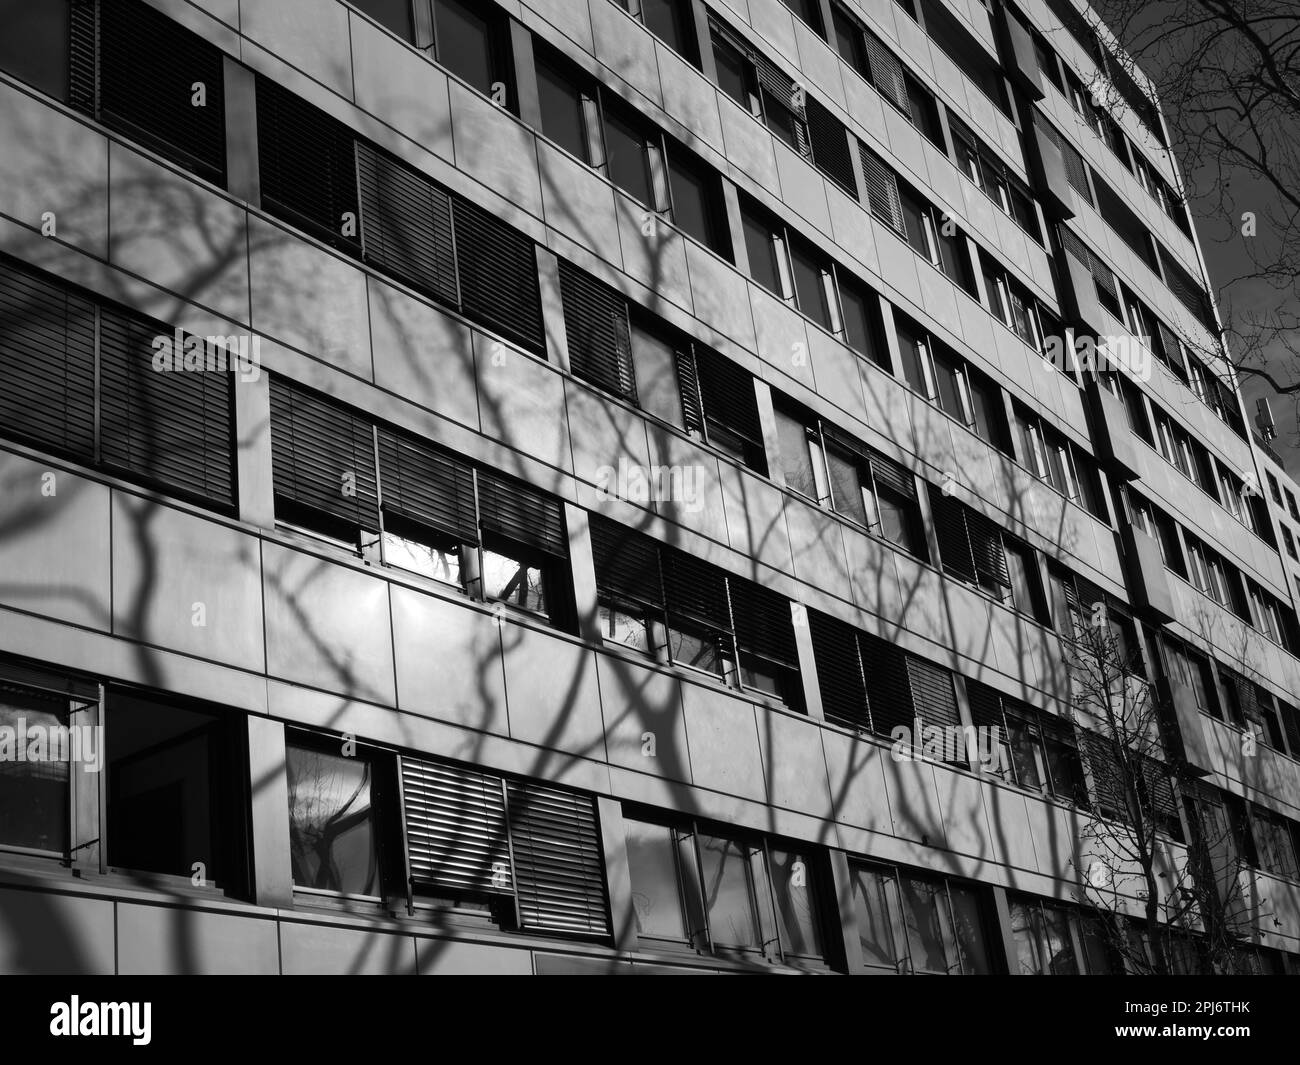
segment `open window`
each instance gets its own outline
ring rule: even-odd
[[[623,815],[637,936],[644,948],[706,952],[741,961],[768,962],[804,968],[824,968],[823,909],[824,872],[812,853],[767,838],[722,832],[688,821],[671,821],[629,810]]]
[[[985,975],[994,971],[990,954],[988,903],[979,889],[953,879],[891,866],[852,862],[850,869],[855,909],[864,965],[869,972],[906,974]]]

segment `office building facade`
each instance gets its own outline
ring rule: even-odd
[[[13,972],[552,973],[578,972],[1101,973],[1122,969],[1078,895],[1094,864],[1087,827],[1110,816],[1103,748],[1080,715],[1069,649],[1093,618],[1105,618],[1135,683],[1157,694],[1177,778],[1152,788],[1162,851],[1178,862],[1194,803],[1231,817],[1249,904],[1235,965],[1278,973],[1300,965],[1300,648],[1290,520],[1261,485],[1286,476],[1252,440],[1217,334],[1204,265],[1160,114],[1104,29],[1066,0],[70,0],[8,7],[0,34],[0,932],[0,968]]]

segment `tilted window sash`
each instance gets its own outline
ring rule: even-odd
[[[906,229],[897,177],[890,167],[860,140],[858,144],[869,206],[873,214],[892,228],[900,235],[906,237]]]
[[[631,338],[627,300],[610,287],[601,283],[562,259],[560,265],[560,282],[566,333],[571,368],[576,375],[635,403],[637,398],[631,348]]]

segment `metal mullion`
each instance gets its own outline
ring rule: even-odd
[[[395,757],[397,780],[397,803],[404,874],[404,882],[406,891],[408,916],[414,915],[414,893],[411,869],[409,832],[406,809],[403,767],[403,757],[399,752]]]
[[[764,837],[751,852],[750,869],[753,893],[757,896],[757,880],[754,874],[754,860],[758,861],[762,873],[767,883],[772,935],[771,940],[776,946],[777,959],[781,965],[786,964],[785,954],[780,932],[780,922],[777,910],[776,890],[772,878],[772,865],[768,838]],[[759,926],[760,948],[766,955],[768,940],[764,935],[762,912],[755,896],[755,911]]]
[[[716,952],[712,936],[708,902],[704,887],[702,858],[699,847],[699,837],[698,826],[692,821],[691,836],[692,853],[694,857],[696,878],[699,894],[700,914],[704,924],[704,933],[710,955]]]
[[[504,776],[498,777],[503,801],[503,815],[505,830],[505,835],[511,880],[511,894],[514,899],[516,920],[520,927],[523,927],[523,920],[522,907],[520,902],[517,869],[515,859],[510,819],[510,808],[507,781]]]

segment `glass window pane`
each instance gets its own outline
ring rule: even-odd
[[[650,649],[647,624],[645,619],[608,604],[600,604],[599,609],[600,630],[603,640],[620,643],[639,651],[648,653]]]
[[[721,675],[723,671],[723,661],[716,639],[702,634],[687,631],[674,627],[668,627],[668,637],[670,658],[675,663],[698,669],[716,675]]]
[[[37,88],[58,100],[66,100],[69,80],[69,43],[70,35],[69,6],[66,2],[33,3],[29,0],[0,0],[0,69]]]
[[[108,750],[108,860],[118,868],[191,877],[193,862],[203,862],[210,881],[224,878],[222,840],[215,831],[219,812],[213,796],[218,778],[214,773],[217,720],[210,715],[141,700],[114,698],[107,705],[105,734]]]
[[[840,8],[832,6],[832,22],[835,45],[841,57],[860,73],[866,75],[868,71],[865,44],[862,33],[855,22],[846,15]]]
[[[803,249],[794,247],[791,254],[792,266],[798,305],[800,310],[824,328],[831,329],[831,323],[823,278],[823,272],[819,264]]]
[[[796,150],[800,150],[800,139],[801,123],[791,111],[777,101],[768,92],[763,92],[762,97],[765,121],[769,129],[788,145]]]
[[[715,40],[713,46],[719,87],[749,111],[750,107],[748,88],[747,65],[743,57],[729,45],[721,41]]]
[[[448,540],[407,525],[386,514],[383,538],[383,556],[386,564],[413,572],[461,588],[461,547]]]
[[[354,0],[355,6],[410,43],[414,40],[411,12],[411,0]]]
[[[710,935],[715,945],[755,949],[761,946],[752,899],[748,849],[734,841],[700,834],[699,845],[704,896],[708,914]]]
[[[960,366],[941,355],[935,359],[935,368],[938,388],[939,402],[942,409],[953,418],[965,424],[967,419],[962,396],[962,374]]]
[[[686,55],[688,51],[686,45],[687,40],[683,9],[680,0],[641,0],[642,17],[646,27],[679,54]]]
[[[919,534],[911,504],[897,497],[890,491],[880,490],[877,495],[876,504],[880,522],[880,534],[888,540],[905,548],[915,554],[919,553]]]
[[[1054,907],[1044,906],[1037,910],[1041,924],[1039,933],[1045,956],[1048,975],[1074,975],[1078,973],[1072,942],[1069,931],[1067,913]]]
[[[852,868],[852,887],[857,926],[865,965],[897,971],[901,957],[895,942],[888,895],[896,891],[894,878],[887,873],[865,868]]]
[[[929,386],[926,379],[925,366],[927,355],[923,342],[907,330],[900,328],[898,332],[898,341],[905,379],[911,388],[919,394],[928,398],[930,394]]]
[[[995,385],[972,378],[968,381],[970,398],[972,402],[975,432],[982,438],[1000,449],[1004,447],[1004,413],[1000,397]]]
[[[1020,975],[1039,975],[1045,973],[1040,954],[1039,934],[1034,917],[1034,911],[1038,907],[1031,907],[1019,901],[1011,901],[1010,906],[1011,925],[1017,953],[1017,962]]]
[[[605,141],[609,179],[643,205],[654,206],[650,179],[645,135],[621,117],[607,112],[605,123]]]
[[[638,402],[642,409],[678,427],[683,426],[684,420],[676,367],[675,346],[665,338],[649,331],[634,321],[631,326],[632,355]]]
[[[773,233],[766,225],[746,212],[742,212],[742,221],[751,277],[758,283],[778,296],[782,296],[782,289],[776,257],[777,253]]]
[[[949,889],[952,904],[956,952],[961,965],[961,972],[966,975],[985,975],[991,973],[979,895],[972,889],[950,884]]]
[[[787,486],[814,500],[818,499],[818,491],[808,444],[808,431],[802,423],[781,410],[776,410],[776,421],[782,466]]]
[[[540,567],[499,552],[485,549],[483,553],[483,586],[485,599],[508,602],[523,609],[539,613],[546,613],[546,601],[543,574]]]
[[[290,745],[287,750],[291,858],[293,882],[298,886],[351,894],[378,896],[380,887],[376,816],[372,800],[372,765],[367,759],[330,754]]]
[[[844,322],[845,338],[849,346],[876,362],[880,362],[879,354],[876,350],[875,333],[869,298],[866,294],[852,286],[841,284],[840,289],[841,310]]]
[[[868,522],[862,488],[862,482],[857,463],[851,458],[840,453],[833,448],[827,448],[826,457],[830,476],[832,495],[832,505],[837,512],[865,526]]]
[[[917,199],[908,192],[900,188],[900,196],[908,243],[920,254],[930,261],[931,254],[927,230],[927,222],[925,208]]]
[[[815,888],[810,862],[804,855],[773,848],[770,852],[770,872],[775,898],[775,907],[782,950],[788,954],[819,957],[823,951],[815,897]]]
[[[941,913],[947,902],[942,882],[929,881],[902,874],[900,878],[904,917],[911,951],[913,967],[920,972],[946,974],[949,970],[949,962],[945,949],[944,927],[947,923]]]
[[[546,62],[538,61],[537,66],[538,89],[543,134],[584,162],[590,162],[580,89]]]
[[[440,63],[480,92],[490,96],[497,75],[493,59],[491,26],[486,17],[463,0],[434,0],[435,28],[437,58]]]
[[[673,209],[673,221],[680,228],[707,246],[713,247],[716,242],[716,221],[714,217],[714,186],[711,176],[682,158],[680,149],[669,152],[668,167]]]
[[[1037,730],[1030,724],[1008,712],[1007,724],[1017,782],[1022,786],[1040,790],[1043,782],[1039,769]]]
[[[1091,919],[1081,919],[1080,924],[1080,935],[1085,955],[1085,970],[1088,975],[1111,975],[1113,971],[1110,959],[1110,954],[1102,927],[1098,921]]]
[[[1013,545],[1006,545],[1005,555],[1011,584],[1014,607],[1023,613],[1033,616],[1037,615],[1037,597],[1034,591],[1037,574],[1035,567],[1031,578],[1032,558]]]
[[[14,748],[0,757],[0,844],[64,854],[67,850],[69,826],[69,767],[66,744],[50,744],[50,738],[60,735],[67,724],[66,701],[49,699],[39,694],[0,690],[0,729],[13,736]],[[97,743],[94,749],[95,757],[103,757]],[[17,758],[20,748],[24,758]]]
[[[639,935],[682,941],[686,938],[672,830],[666,826],[647,823],[625,818],[626,842],[636,929]]]

